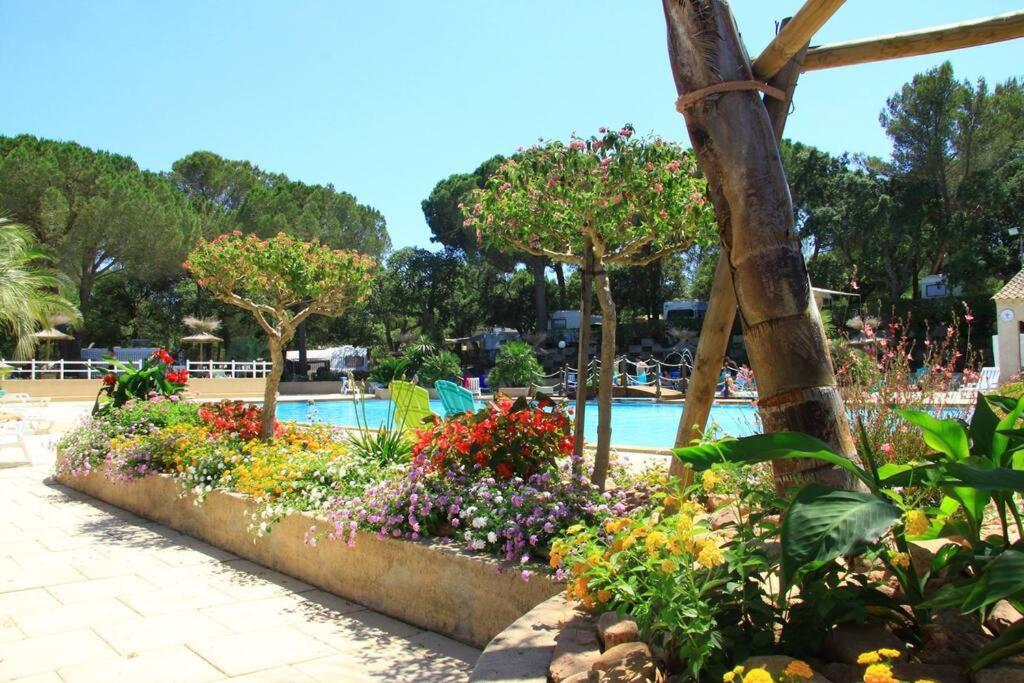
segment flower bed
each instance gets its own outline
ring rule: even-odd
[[[572,449],[568,419],[553,406],[504,401],[423,431],[413,449],[397,447],[394,439],[359,435],[325,426],[279,425],[273,439],[259,440],[260,408],[233,402],[199,407],[184,401],[131,401],[92,417],[60,440],[57,473],[62,482],[385,612],[480,646],[522,613],[554,592],[554,580],[535,559],[546,558],[550,540],[578,522],[597,524],[626,509],[623,504],[591,487],[567,453]],[[425,559],[424,548],[445,559]],[[469,559],[477,551],[486,557]]]

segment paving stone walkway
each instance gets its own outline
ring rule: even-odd
[[[103,681],[194,682],[221,680],[300,683],[304,681],[465,681],[480,651],[380,614],[49,481],[51,452],[37,458],[31,467],[0,469],[0,681],[67,682]]]

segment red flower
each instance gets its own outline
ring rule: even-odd
[[[158,349],[153,352],[152,356],[157,359],[161,362],[167,364],[173,364],[174,358],[164,349]]]
[[[103,385],[109,387],[115,385],[117,381],[117,376],[111,373],[106,375],[103,379]]]

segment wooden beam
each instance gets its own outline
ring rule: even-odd
[[[768,46],[762,51],[753,64],[754,76],[764,81],[769,81],[809,42],[814,35],[843,4],[845,0],[807,0],[794,16],[787,21]]]
[[[804,71],[818,70],[906,57],[923,55],[1005,41],[1024,37],[1024,9],[992,17],[917,31],[814,47],[808,51],[804,65]]]

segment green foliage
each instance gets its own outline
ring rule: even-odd
[[[1010,538],[1009,527],[1013,523],[1019,536],[1024,530],[1019,510],[1024,494],[1024,429],[1020,428],[1024,411],[1024,399],[979,396],[970,426],[953,419],[940,419],[921,411],[900,410],[898,414],[922,430],[924,441],[934,450],[921,462],[879,465],[862,429],[861,454],[868,468],[859,467],[811,437],[793,433],[774,433],[739,439],[728,439],[676,450],[676,455],[699,471],[707,471],[717,463],[740,464],[791,458],[813,458],[851,470],[868,491],[836,491],[811,482],[796,492],[784,511],[781,535],[783,588],[797,582],[805,595],[819,594],[822,580],[819,570],[841,559],[865,553],[882,559],[898,579],[918,622],[927,622],[933,608],[955,606],[964,614],[980,610],[984,614],[998,599],[1024,600],[1024,552]],[[909,562],[907,541],[918,538],[967,539],[965,544],[950,543],[937,553],[931,567],[921,571]],[[989,662],[997,650],[1002,657],[1017,650],[995,642],[979,654],[974,666]],[[983,532],[986,512],[991,502],[1002,534]],[[920,508],[927,490],[940,490],[945,496],[938,505]],[[930,578],[946,572],[948,583],[928,595]]]
[[[417,373],[419,384],[424,387],[433,388],[436,381],[445,380],[460,384],[462,380],[462,370],[458,356],[446,350],[439,350],[424,357]]]
[[[410,360],[405,358],[383,358],[376,361],[373,368],[370,372],[368,378],[371,381],[386,387],[393,381],[397,379],[406,379],[410,364]]]
[[[487,378],[488,385],[495,387],[529,387],[540,380],[543,371],[531,346],[525,342],[513,341],[501,346],[497,354],[494,366]]]
[[[107,375],[104,379],[94,407],[93,413],[104,413],[117,409],[134,400],[142,401],[171,399],[176,400],[184,390],[188,380],[188,371],[169,371],[174,359],[164,350],[158,349],[137,368],[123,363],[110,355],[104,356],[103,360],[115,367],[115,372]],[[103,396],[107,397],[106,401],[101,400]]]
[[[30,234],[22,227],[0,218],[0,329],[12,334],[15,341],[15,356],[19,358],[31,357],[36,342],[31,335],[36,331],[36,327],[50,327],[52,320],[59,316],[65,316],[72,320],[80,318],[77,309],[61,294],[66,288],[68,279],[48,266],[52,260],[50,255],[36,246]]]

